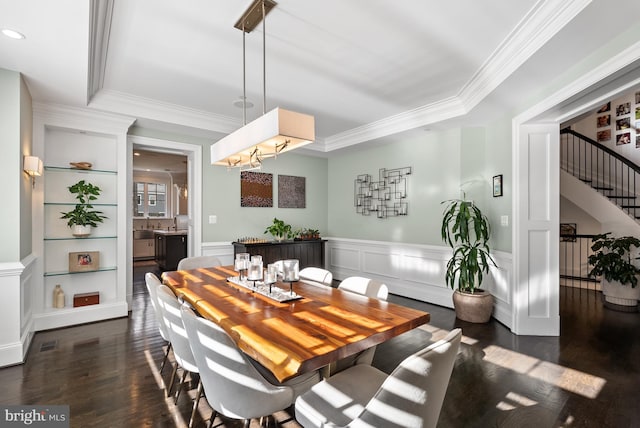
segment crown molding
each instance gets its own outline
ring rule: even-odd
[[[457,97],[452,97],[405,112],[395,115],[358,127],[336,134],[325,139],[326,152],[345,148],[357,144],[428,125],[462,115],[468,112]]]
[[[540,0],[534,6],[466,84],[460,90],[457,95],[329,136],[310,145],[305,151],[325,153],[461,116],[469,112],[501,84],[587,6],[593,0]],[[148,119],[227,134],[239,128],[242,124],[240,119],[215,114],[178,105],[145,98],[115,91],[102,89],[113,6],[113,0],[101,1],[91,0],[90,53],[88,96],[89,107],[110,112],[118,112],[135,117]]]
[[[109,39],[113,12],[113,0],[91,0],[90,5],[89,51],[89,66],[86,104],[89,104],[93,96],[103,87],[106,65]]]
[[[561,2],[546,0],[541,0],[536,4],[507,37],[461,90],[458,96],[468,112],[479,103],[502,83],[584,9],[590,4],[592,0],[574,0]]]
[[[86,108],[69,106],[57,104],[50,104],[35,102],[33,105],[33,112],[34,118],[46,126],[47,125],[80,130],[85,129],[94,132],[115,133],[126,132],[131,125],[135,122],[135,117],[128,116],[119,114],[94,110]]]
[[[529,12],[474,75],[455,96],[361,126],[325,138],[325,152],[344,148],[375,139],[384,137],[464,115],[470,111],[502,83],[589,4],[593,0],[570,0],[562,2],[551,0],[540,0]]]
[[[131,116],[202,129],[227,134],[238,129],[242,124],[240,119],[216,114],[173,104],[131,95],[116,91],[103,89],[94,95],[88,107],[111,112],[117,111]]]

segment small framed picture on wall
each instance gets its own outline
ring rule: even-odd
[[[503,196],[503,175],[502,174],[493,176],[493,197],[499,197]]]

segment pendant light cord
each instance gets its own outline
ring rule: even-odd
[[[246,62],[245,33],[245,23],[243,20],[242,27],[242,31],[243,39],[242,37],[243,55],[243,98],[243,126],[247,124],[246,115]]]
[[[263,116],[266,112],[266,19],[265,4],[264,0],[262,2],[262,10],[263,32]]]

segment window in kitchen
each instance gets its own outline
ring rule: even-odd
[[[144,182],[134,182],[134,217],[168,217],[167,208],[167,185],[162,183]]]

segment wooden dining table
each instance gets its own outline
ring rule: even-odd
[[[266,367],[281,382],[301,374],[325,368],[342,358],[355,354],[429,322],[430,314],[425,312],[331,287],[314,285],[300,281],[291,284],[293,291],[300,297],[294,300],[279,302],[228,280],[239,275],[231,265],[180,271],[170,271],[162,273],[162,281],[179,297],[190,304],[199,314],[221,326],[231,337],[242,351]],[[276,283],[278,287],[290,289],[290,284]]]

